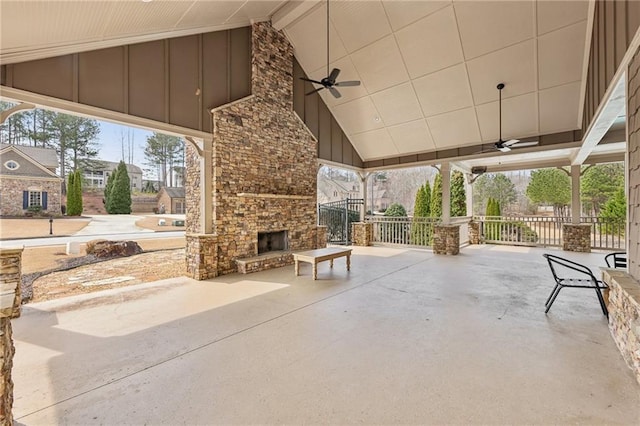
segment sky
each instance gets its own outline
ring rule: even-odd
[[[100,133],[98,138],[100,147],[99,158],[103,160],[117,162],[123,159],[127,162],[130,157],[127,140],[133,141],[133,163],[141,167],[145,166],[144,149],[147,137],[153,134],[152,132],[136,128],[100,121],[98,121],[100,125]],[[123,153],[123,139],[124,141],[124,156]]]

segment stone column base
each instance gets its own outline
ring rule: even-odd
[[[217,235],[209,234],[186,234],[186,266],[187,276],[197,280],[203,280],[216,277],[218,273],[217,250],[218,246],[217,241]]]
[[[433,250],[435,254],[451,255],[455,255],[459,254],[460,238],[460,225],[435,225],[434,227]]]
[[[469,243],[470,244],[474,245],[473,244],[477,245],[480,244],[480,223],[472,221],[468,222]]]
[[[318,249],[327,247],[327,238],[328,240],[327,231],[327,226],[319,225],[317,225],[316,230],[317,234],[316,235],[316,248]]]
[[[352,225],[352,244],[355,246],[371,246],[373,238],[373,226],[371,223],[359,222],[353,222]]]
[[[563,224],[563,251],[584,252],[588,253],[591,252],[591,242],[590,238],[591,234],[591,224]]]

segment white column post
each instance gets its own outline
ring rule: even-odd
[[[360,222],[364,222],[368,205],[367,198],[367,179],[370,174],[363,172],[356,172],[360,180],[360,192],[362,195],[363,200],[363,204],[362,208],[360,212]]]
[[[442,177],[442,223],[446,225],[450,223],[450,170],[450,164],[447,162],[443,162],[441,165],[440,170]]]
[[[572,193],[571,202],[572,224],[580,224],[581,209],[580,200],[580,179],[581,165],[571,165],[571,183]]]

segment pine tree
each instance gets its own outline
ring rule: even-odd
[[[451,210],[451,217],[466,216],[467,213],[466,208],[466,193],[464,183],[464,175],[459,171],[453,171],[451,178],[451,198],[450,202]]]
[[[422,187],[424,194],[424,217],[431,217],[431,187],[429,181],[426,181],[423,187]]]
[[[77,215],[77,210],[76,193],[74,189],[75,187],[75,177],[76,177],[75,173],[71,173],[68,175],[67,194],[67,203],[66,214],[69,216],[73,216]]]
[[[431,204],[430,202],[431,210],[431,217],[435,217],[438,218],[442,217],[442,176],[439,172],[434,179],[434,183],[431,194]]]
[[[109,176],[107,180],[104,191],[104,196],[103,200],[104,202],[104,206],[108,214],[109,212],[110,214],[110,194],[113,187],[113,185],[117,171],[117,169],[116,168]]]
[[[417,245],[424,245],[428,243],[429,239],[428,225],[422,218],[428,217],[430,208],[429,202],[430,198],[430,188],[428,180],[425,185],[421,186],[416,193],[414,212],[411,231],[411,243]]]
[[[132,201],[131,196],[130,179],[127,172],[125,163],[122,160],[118,165],[112,187],[108,194],[107,203],[107,211],[111,214],[130,214]]]
[[[82,215],[83,211],[82,185],[83,178],[82,173],[79,168],[75,173],[74,183],[76,196],[77,210],[77,215]]]

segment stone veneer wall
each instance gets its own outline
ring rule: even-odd
[[[328,235],[327,226],[322,225],[318,225],[317,228],[316,244],[316,248],[326,248],[327,246]]]
[[[13,343],[11,319],[20,316],[21,296],[20,292],[21,284],[21,258],[23,249],[0,249],[0,369],[0,425],[12,425],[13,384],[11,374],[15,348]]]
[[[317,156],[316,141],[293,110],[293,49],[282,33],[272,28],[269,22],[261,22],[252,25],[252,96],[213,111],[213,221],[215,240],[204,241],[199,237],[187,238],[187,267],[189,274],[201,279],[237,271],[236,259],[257,256],[257,233],[287,230],[289,250],[315,249],[318,243],[316,220]],[[188,213],[187,235],[199,232],[200,175],[198,154],[192,146],[187,147],[187,160],[186,199]],[[193,264],[208,256],[202,254],[203,244],[216,246],[205,250],[209,252],[215,251],[216,261],[206,261],[206,265]]]
[[[563,224],[563,251],[584,252],[588,253],[591,252],[591,224]]]
[[[353,245],[358,246],[371,246],[373,238],[373,224],[369,223],[360,222],[352,223],[352,233]]]
[[[480,222],[470,221],[468,224],[469,244],[473,245],[477,245],[481,243],[480,234]]]
[[[628,198],[629,208],[628,239],[627,243],[628,249],[629,272],[636,280],[640,281],[640,47],[636,52],[629,65],[627,90],[629,95],[627,100],[628,130],[627,146],[628,152],[628,179],[629,191]]]
[[[433,252],[436,254],[451,255],[455,255],[459,254],[460,238],[460,225],[434,225]]]
[[[616,344],[627,364],[633,371],[640,385],[640,282],[634,279],[627,273],[612,269],[604,269],[603,274],[603,279],[609,287],[608,307],[609,311],[609,329]]]
[[[0,198],[0,216],[23,216],[26,210],[22,209],[23,203],[23,191],[33,188],[37,188],[44,192],[47,192],[47,208],[46,212],[57,214],[61,214],[61,180],[55,179],[51,180],[29,179],[2,177],[0,180],[0,192],[2,195]]]

